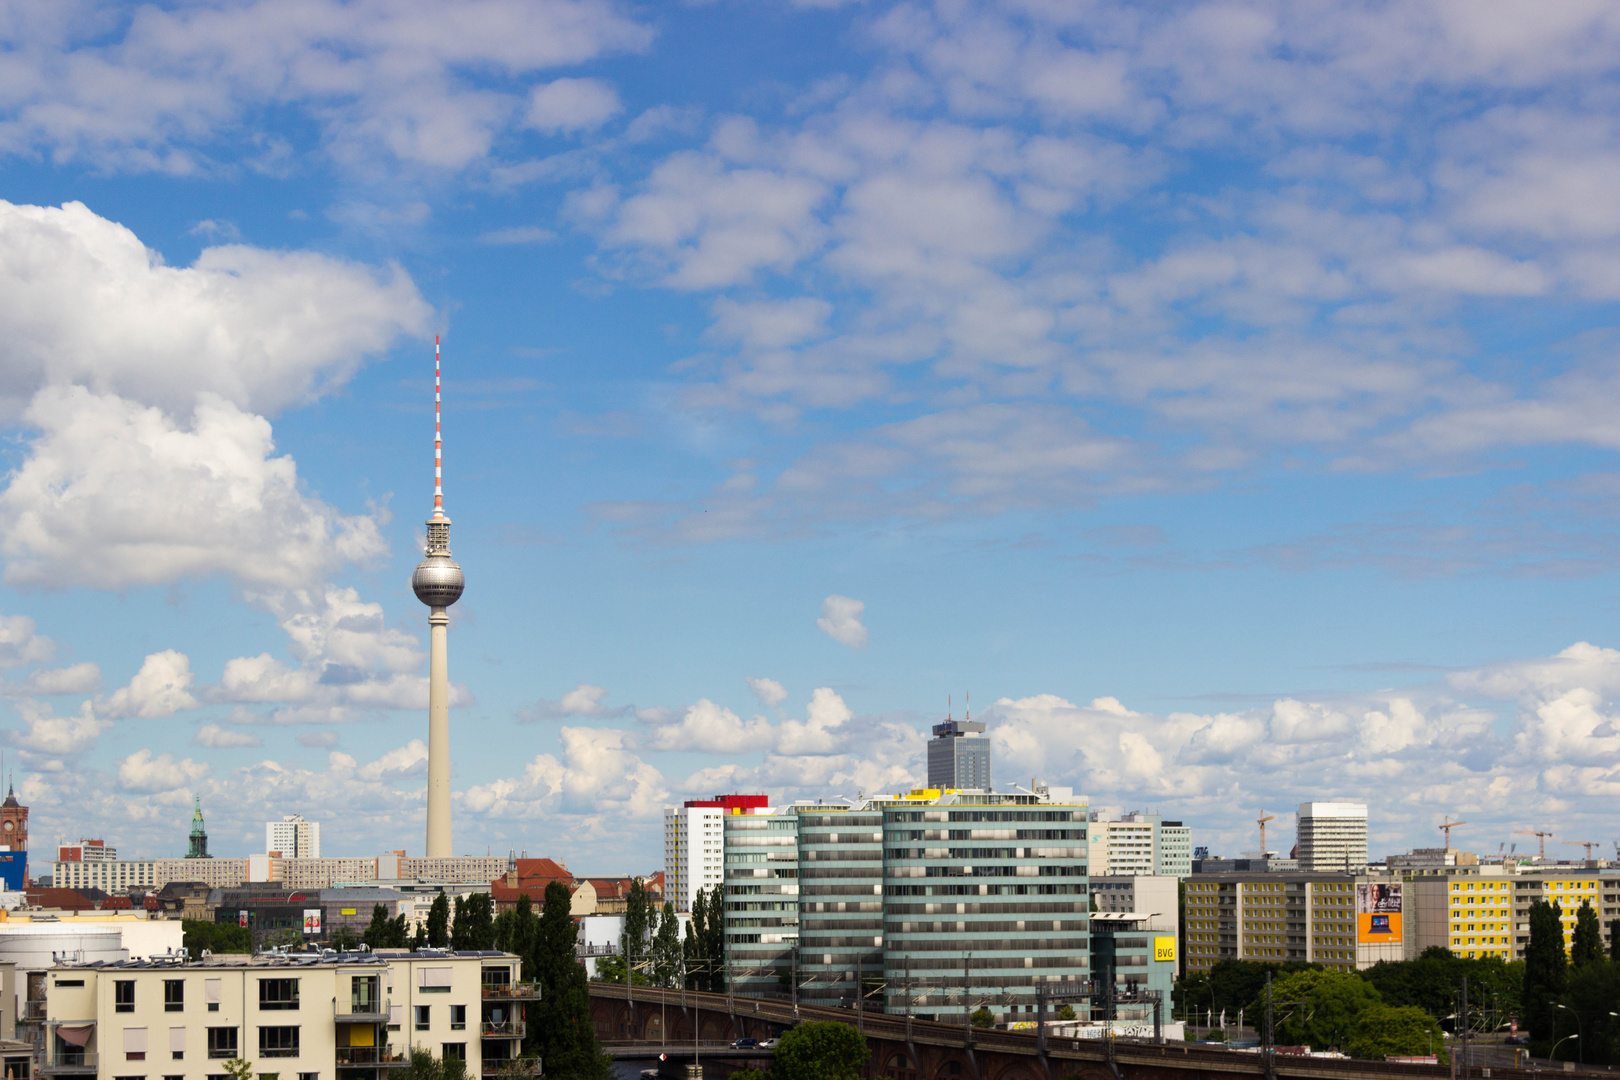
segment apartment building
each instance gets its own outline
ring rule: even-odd
[[[1499,957],[1504,960],[1521,959],[1529,940],[1529,908],[1536,899],[1559,905],[1567,950],[1572,944],[1578,909],[1586,903],[1596,912],[1606,951],[1611,939],[1610,921],[1620,917],[1620,876],[1603,873],[1599,868],[1554,865],[1478,864],[1452,867],[1443,877],[1432,872],[1414,876],[1405,886],[1414,898],[1410,945],[1413,956],[1432,946],[1446,947],[1462,957]]]
[[[677,911],[691,911],[699,890],[710,890],[724,881],[724,818],[729,814],[750,813],[765,808],[769,802],[765,795],[715,795],[709,800],[688,800],[678,807],[664,807],[664,860],[665,900],[676,905]]]
[[[438,1056],[464,1059],[471,1077],[513,1067],[525,1031],[520,1009],[536,992],[520,980],[520,960],[510,954],[419,952],[277,954],[56,965],[44,979],[48,1038],[41,1070],[43,1076],[220,1080],[224,1060],[249,1059],[259,1076],[303,1080],[374,1080],[405,1061],[412,1046],[423,1046]]]
[[[725,818],[727,963],[739,992],[832,1004],[861,1002],[868,1008],[944,1018],[984,1004],[1003,1015],[1034,1012],[1036,982],[1083,980],[1089,967],[1086,805],[1065,788],[1015,788],[1005,792],[916,789],[904,795],[869,797],[857,804],[802,802],[773,812]]]
[[[1222,958],[1282,962],[1299,959],[1345,970],[1369,966],[1378,959],[1402,959],[1404,954],[1399,914],[1391,920],[1388,912],[1369,913],[1367,949],[1358,952],[1358,885],[1369,886],[1374,882],[1346,874],[1309,874],[1301,872],[1194,874],[1186,880],[1186,968],[1189,973],[1209,969]],[[1369,907],[1381,905],[1371,892],[1364,892]],[[1400,903],[1399,892],[1381,906]]]
[[[1368,866],[1367,850],[1367,808],[1365,804],[1346,802],[1306,802],[1297,807],[1296,856],[1300,870],[1306,872],[1333,872],[1359,874]]]
[[[305,820],[300,814],[285,815],[280,821],[267,822],[265,826],[266,838],[266,852],[278,852],[285,859],[321,859],[321,823]]]
[[[1091,813],[1089,825],[1089,865],[1094,873],[1110,875],[1168,875],[1182,878],[1193,872],[1190,828],[1179,821],[1166,821],[1159,815],[1133,811],[1114,819],[1098,813]]]
[[[506,856],[407,857],[397,852],[372,857],[290,858],[267,854],[236,858],[123,860],[111,859],[59,859],[50,865],[55,886],[67,888],[99,888],[113,895],[133,889],[160,889],[171,882],[200,882],[215,888],[231,888],[251,883],[278,882],[295,889],[319,889],[345,884],[393,883],[403,881],[486,884],[505,875],[512,860]]]

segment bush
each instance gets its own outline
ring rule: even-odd
[[[1307,1044],[1318,1050],[1345,1045],[1352,1034],[1360,1015],[1365,1009],[1382,1004],[1378,990],[1356,974],[1323,968],[1298,971],[1274,980],[1272,990],[1276,1023],[1273,1040],[1280,1045]],[[1255,1019],[1264,1014],[1264,989],[1248,1006],[1248,1016]]]
[[[772,1080],[857,1080],[870,1055],[864,1036],[848,1025],[830,1022],[806,1022],[789,1029],[782,1035],[775,1051],[771,1072]]]
[[[981,1006],[972,1013],[969,1018],[971,1025],[977,1028],[991,1028],[994,1024],[994,1015],[987,1007]]]
[[[1353,1031],[1345,1049],[1353,1057],[1380,1061],[1390,1055],[1418,1055],[1435,1053],[1443,1064],[1448,1060],[1443,1033],[1433,1018],[1423,1010],[1413,1006],[1392,1006],[1377,1004],[1363,1009],[1357,1017]]]
[[[1072,1005],[1068,1004],[1064,1004],[1057,1012],[1056,1019],[1063,1021],[1074,1021],[1076,1018],[1076,1014]]]
[[[251,930],[232,923],[219,923],[187,919],[182,922],[183,944],[193,957],[198,957],[204,949],[217,953],[252,953]]]

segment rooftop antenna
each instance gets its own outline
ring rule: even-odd
[[[948,722],[952,721],[954,716],[952,696],[948,691]]]
[[[970,691],[965,691],[966,704],[965,711],[965,721],[971,722],[971,700]]]

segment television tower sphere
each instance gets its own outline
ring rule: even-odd
[[[429,553],[414,571],[411,582],[414,593],[421,602],[430,607],[448,607],[459,599],[464,589],[464,574],[462,568],[447,554],[433,554],[430,546]]]

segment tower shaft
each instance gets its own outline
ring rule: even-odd
[[[447,638],[448,616],[446,607],[436,606],[430,612],[429,728],[428,755],[426,856],[431,857],[448,857],[453,854],[451,831]]]

